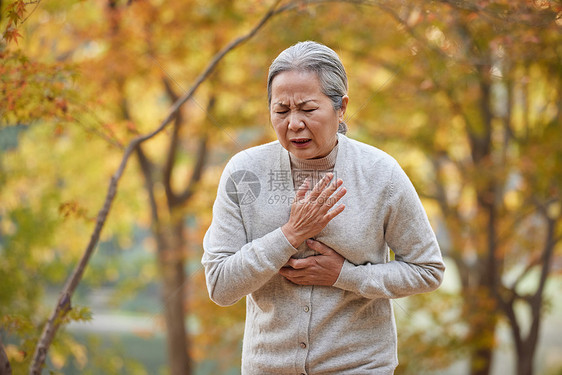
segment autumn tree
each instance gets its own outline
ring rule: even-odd
[[[375,142],[386,140],[386,147],[393,149],[393,143],[427,202],[434,201],[441,218],[438,226],[444,253],[451,258],[458,274],[463,304],[461,316],[466,325],[465,346],[470,352],[471,375],[489,374],[496,341],[496,326],[500,319],[507,322],[512,333],[518,375],[534,373],[534,360],[542,318],[545,313],[545,286],[551,274],[553,261],[561,239],[561,189],[560,178],[562,162],[558,141],[561,135],[562,55],[560,50],[561,8],[556,2],[421,2],[397,5],[381,4],[378,8],[397,24],[403,35],[402,48],[391,45],[399,54],[374,56],[371,61],[386,72],[391,84],[366,111],[376,112],[371,118],[380,118],[363,134]],[[415,146],[408,151],[402,149],[406,145]]]
[[[187,294],[190,283],[185,271],[189,260],[190,236],[186,227],[186,219],[207,159],[209,138],[224,125],[220,120],[220,112],[233,111],[232,104],[223,105],[226,79],[221,78],[221,69],[214,73],[200,98],[192,98],[192,94],[213,70],[206,70],[191,88],[190,81],[182,78],[195,76],[210,61],[214,70],[218,58],[255,34],[271,16],[294,7],[292,2],[264,13],[253,10],[253,4],[234,4],[225,6],[194,2],[159,5],[143,2],[124,4],[109,2],[104,10],[110,37],[101,29],[102,35],[92,35],[109,44],[107,53],[91,63],[91,71],[97,74],[104,70],[102,85],[109,94],[104,103],[117,123],[116,129],[128,129],[132,134],[124,134],[126,139],[147,128],[142,107],[152,100],[146,97],[146,91],[136,91],[130,87],[151,87],[151,96],[165,98],[168,105],[176,105],[169,138],[155,147],[136,144],[134,150],[142,174],[150,212],[150,225],[156,244],[158,264],[162,281],[162,297],[167,336],[167,347],[171,374],[187,374],[192,372],[193,367],[190,355],[189,335],[185,321],[190,312]],[[187,39],[188,35],[180,32],[182,25],[187,25],[203,37],[199,39]],[[238,25],[244,14],[251,14],[255,25],[245,34],[249,24]],[[192,99],[188,106],[180,109],[177,104],[186,102],[186,98]],[[228,42],[237,35],[243,35],[228,46]],[[224,95],[220,95],[216,90],[220,83]],[[207,103],[201,106],[200,99]],[[185,64],[186,58],[191,64]]]
[[[65,264],[75,263],[94,220],[94,214],[107,200],[99,181],[110,181],[116,198],[112,216],[100,211],[102,226],[109,217],[109,233],[119,232],[115,227],[147,226],[155,239],[156,260],[162,281],[163,315],[167,331],[171,374],[189,373],[194,365],[188,354],[200,361],[219,338],[229,337],[219,352],[226,358],[226,348],[240,339],[243,306],[227,310],[214,307],[208,300],[197,266],[201,239],[209,219],[215,185],[225,159],[248,145],[274,139],[266,127],[265,74],[272,56],[298,40],[315,39],[330,45],[341,55],[350,77],[351,101],[347,116],[352,136],[379,146],[398,158],[408,170],[436,222],[442,248],[458,270],[460,297],[421,296],[411,303],[424,309],[439,326],[442,337],[413,333],[414,344],[400,350],[435,360],[427,366],[444,367],[454,359],[451,348],[468,351],[473,375],[490,373],[497,321],[504,319],[511,326],[520,374],[531,374],[545,300],[544,290],[560,236],[561,155],[557,141],[561,136],[560,11],[556,2],[456,1],[308,1],[282,2],[244,1],[120,1],[76,2],[69,0],[41,3],[32,17],[21,23],[39,2],[3,2],[3,38],[19,42],[2,49],[2,127],[30,129],[17,145],[18,152],[3,156],[2,201],[14,200],[23,185],[39,187],[27,190],[24,199],[1,211],[3,243],[0,252],[12,256],[0,265],[10,272],[15,291],[28,290],[20,297],[0,295],[11,325],[21,322],[33,327],[41,326],[43,317],[20,321],[13,318],[13,307],[24,302],[29,316],[40,305],[36,292],[17,269],[16,249],[26,255],[24,270],[45,278],[45,254],[74,254]],[[228,43],[257,25],[262,35],[230,53]],[[200,332],[187,332],[185,316],[193,317],[202,327]],[[28,237],[24,224],[45,229],[45,236]],[[76,176],[85,177],[81,192],[70,195]],[[32,166],[34,146],[49,155]],[[63,160],[72,163],[73,174],[56,171]],[[229,52],[217,66],[213,58],[227,46]],[[73,241],[60,234],[63,228],[76,234]],[[136,162],[123,174],[129,155]],[[45,186],[37,183],[42,175],[50,176]],[[428,344],[425,352],[419,353],[420,341]],[[29,166],[18,176],[17,164]],[[68,217],[80,223],[70,229]],[[61,317],[68,306],[59,302]],[[88,247],[91,257],[97,240]],[[520,309],[527,305],[530,319]],[[66,189],[57,189],[63,180]],[[454,314],[441,312],[448,307]]]
[[[136,154],[144,181],[150,215],[150,225],[155,237],[160,271],[163,281],[163,296],[164,318],[167,327],[169,361],[172,374],[191,373],[187,331],[185,327],[187,279],[185,275],[188,241],[185,231],[187,207],[202,173],[207,152],[207,143],[212,129],[204,129],[202,125],[212,123],[220,128],[220,111],[232,111],[240,100],[230,104],[217,97],[212,84],[207,87],[208,107],[194,115],[199,105],[193,94],[226,53],[251,37],[274,15],[307,5],[303,2],[274,3],[271,8],[244,3],[226,6],[195,2],[167,4],[153,4],[141,1],[132,3],[110,2],[74,5],[68,9],[61,3],[48,6],[43,16],[55,21],[41,29],[41,37],[27,40],[27,51],[40,51],[44,40],[53,41],[50,57],[54,68],[60,67],[60,61],[74,63],[74,72],[81,72],[75,86],[80,88],[80,97],[74,98],[62,95],[51,99],[65,114],[72,106],[67,122],[78,124],[88,132],[103,139],[114,155],[124,151],[124,155],[115,174],[111,177],[108,193],[97,218],[95,228],[83,256],[63,290],[56,307],[44,329],[34,354],[30,373],[40,373],[54,335],[73,308],[71,302],[72,296],[93,253],[117,192],[117,183],[121,178],[130,155]],[[7,41],[21,37],[16,26],[25,20],[21,0],[8,5],[9,22],[4,35]],[[10,109],[16,122],[26,120],[16,110],[28,100],[23,94],[18,96],[10,89],[5,92],[13,103]],[[140,144],[161,132],[173,120],[169,141],[161,139],[149,152]],[[169,113],[156,131],[149,132],[154,115],[145,111],[146,106],[154,107],[158,117]],[[190,39],[183,32],[187,24],[200,32],[200,38]],[[223,83],[233,79],[229,70],[224,79],[217,72],[213,81]],[[82,204],[70,203],[70,212],[83,213]],[[191,177],[185,186],[177,188],[189,168]],[[226,41],[249,29],[248,33],[225,47]],[[192,83],[188,77],[193,77],[207,65],[207,69]],[[61,14],[81,22],[65,22],[66,18],[56,19]],[[179,107],[192,98],[191,106],[184,110]],[[198,150],[192,159],[189,149],[193,144]],[[41,109],[43,96],[32,102]],[[35,113],[34,119],[44,123],[45,117]],[[23,74],[21,86],[27,86],[28,76]],[[163,105],[154,104],[154,98],[164,98]],[[21,69],[18,65],[10,74],[18,76]],[[186,113],[192,127],[186,129]],[[68,32],[60,35],[61,23]],[[249,15],[248,22],[240,24],[240,20]],[[37,72],[45,74],[46,68],[38,68]],[[62,82],[62,87],[70,85],[68,80]],[[80,111],[86,109],[86,115],[80,116]],[[89,17],[74,17],[78,13]],[[167,108],[173,103],[171,113]],[[239,67],[245,74],[249,71]]]

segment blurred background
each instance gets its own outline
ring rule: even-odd
[[[0,317],[1,361],[9,361],[14,375],[28,373],[37,342],[64,286],[86,250],[110,185],[130,141],[159,127],[176,101],[188,93],[217,53],[227,51],[189,99],[173,115],[164,130],[132,150],[100,238],[71,299],[71,310],[66,314],[48,350],[44,374],[239,374],[245,301],[224,309],[209,301],[200,262],[202,238],[208,226],[219,177],[227,160],[237,151],[275,139],[268,117],[266,85],[267,68],[279,52],[300,40],[316,40],[333,48],[341,57],[349,77],[348,136],[381,148],[397,159],[413,181],[436,231],[448,267],[444,284],[437,292],[393,301],[398,327],[400,365],[395,374],[490,375],[562,375],[562,218],[562,2],[552,0],[330,1],[214,0],[1,0],[0,83]],[[255,29],[250,39],[230,50],[227,44]]]

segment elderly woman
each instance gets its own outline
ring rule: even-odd
[[[283,51],[271,64],[268,80],[268,98],[271,122],[279,140],[240,152],[229,161],[222,176],[213,210],[213,220],[204,240],[203,262],[210,298],[220,305],[231,305],[246,296],[246,319],[242,358],[242,374],[392,374],[397,365],[397,338],[391,299],[434,290],[440,285],[445,268],[436,239],[420,201],[410,181],[394,159],[376,148],[345,137],[344,115],[348,104],[346,72],[336,53],[326,46],[313,42],[301,42]],[[395,253],[395,259],[390,261],[389,248]]]

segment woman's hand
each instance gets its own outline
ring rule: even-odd
[[[338,278],[345,259],[335,251],[329,247],[318,241],[312,240],[307,240],[307,245],[312,249],[317,251],[319,255],[312,256],[302,259],[291,258],[284,267],[280,269],[279,273],[288,280],[299,285],[317,285],[332,286]]]
[[[322,180],[319,181],[308,195],[309,181],[308,179],[301,185],[296,194],[295,200],[291,206],[291,209],[289,221],[281,227],[282,231],[293,247],[297,248],[307,239],[315,236],[335,217],[345,209],[345,205],[341,204],[335,207],[333,206],[347,193],[345,188],[338,189],[344,182],[340,179],[330,182],[333,177],[333,173],[327,173]]]

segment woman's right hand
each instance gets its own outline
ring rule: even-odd
[[[307,239],[315,236],[335,217],[345,209],[345,205],[341,204],[335,207],[336,203],[347,193],[345,188],[338,189],[344,182],[340,179],[335,180],[330,183],[333,178],[333,173],[327,173],[307,195],[310,183],[308,179],[300,186],[295,196],[295,200],[291,206],[291,209],[289,221],[281,227],[282,231],[293,247],[297,248]]]

